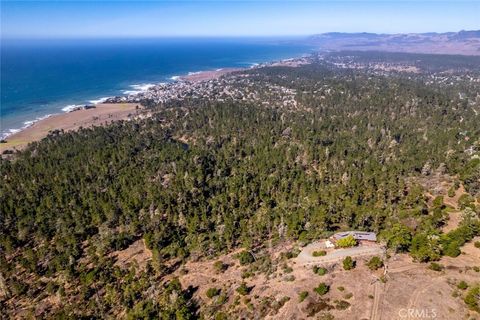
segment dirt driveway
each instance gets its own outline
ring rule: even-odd
[[[322,241],[317,242],[305,246],[295,260],[297,265],[307,265],[323,263],[329,263],[338,261],[343,259],[348,256],[354,257],[365,256],[372,256],[376,255],[383,256],[385,252],[384,247],[378,244],[374,244],[366,246],[361,246],[349,248],[341,249],[326,249],[325,243]],[[313,251],[318,251],[320,250],[324,250],[328,252],[325,256],[315,257],[312,255]]]

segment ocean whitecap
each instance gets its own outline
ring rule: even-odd
[[[134,90],[127,90],[123,91],[123,94],[128,95],[133,95],[147,91],[152,88],[156,86],[156,84],[148,83],[144,84],[135,84],[128,86]]]
[[[48,118],[54,115],[55,114],[48,114],[37,118],[33,120],[30,120],[23,122],[23,126],[20,128],[12,128],[5,131],[0,134],[0,139],[5,139],[12,135],[17,133],[32,126],[33,125],[37,122]]]
[[[95,100],[91,100],[89,101],[90,103],[95,105],[98,104],[105,102],[106,100],[110,98],[111,97],[103,97]]]
[[[155,84],[148,83],[146,84],[134,84],[130,86],[132,88],[136,90],[146,91],[151,88],[155,86]]]
[[[81,105],[68,105],[64,107],[61,110],[68,113],[69,112],[79,109],[85,106]]]
[[[6,131],[1,133],[0,136],[0,140],[3,140],[7,138],[7,137],[12,135],[21,131],[23,129],[9,129]]]
[[[25,125],[20,129],[9,129],[12,130],[18,130],[17,132],[27,128],[40,121],[48,118],[54,115],[52,114],[48,114],[37,118],[33,120],[25,121],[23,124]]]

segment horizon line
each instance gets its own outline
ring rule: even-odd
[[[342,34],[366,34],[389,35],[430,34],[441,34],[465,32],[480,32],[480,28],[478,29],[461,29],[457,31],[450,31],[440,32],[436,31],[418,32],[397,32],[393,33],[385,32],[374,32],[360,31],[354,32],[332,31],[304,34],[276,34],[254,35],[128,35],[122,36],[118,35],[86,36],[51,36],[47,37],[43,36],[4,36],[0,35],[0,40],[74,40],[111,40],[158,39],[175,39],[182,38],[203,39],[242,38],[246,39],[265,38],[297,38],[308,37],[317,35],[337,33]]]

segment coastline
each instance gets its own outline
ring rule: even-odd
[[[248,68],[219,68],[221,69],[211,70],[201,71],[195,72],[191,72],[186,75],[181,76],[177,76],[175,80],[195,82],[202,81],[206,81],[216,79],[224,75],[230,74],[230,73],[238,71],[246,70]]]
[[[209,70],[194,72],[190,72],[187,74],[176,76],[172,76],[169,78],[170,82],[148,83],[134,84],[128,86],[130,88],[122,91],[122,96],[134,96],[145,92],[158,85],[167,84],[179,81],[195,82],[200,81],[205,81],[218,78],[223,75],[236,71],[240,71],[248,68],[232,68],[228,67],[214,70]],[[80,110],[92,105],[96,106],[104,103],[108,100],[118,96],[109,96],[107,97],[98,98],[91,100],[89,100],[87,104],[70,104],[63,107],[57,112],[56,111],[43,115],[31,120],[24,121],[22,127],[11,128],[7,131],[0,134],[0,141],[9,140],[38,123],[47,120],[47,119]],[[0,153],[5,149],[1,147],[4,144],[0,144]]]
[[[0,132],[0,141],[4,141],[14,135],[29,128],[38,122],[45,120],[49,118],[79,110],[87,108],[90,106],[93,106],[104,103],[109,97],[104,97],[88,101],[86,104],[69,104],[56,110],[51,113],[45,114],[36,118],[32,120],[28,120],[23,122],[23,126],[15,128],[11,128],[6,132]]]
[[[82,127],[85,128],[103,125],[120,120],[126,120],[140,115],[144,108],[141,105],[132,103],[110,104],[106,103],[100,103],[87,108],[83,108],[60,114],[52,115],[36,122],[24,129],[10,135],[0,145],[0,153],[7,151],[18,151],[24,149],[29,143],[40,140],[48,135],[51,130],[60,130],[69,131],[76,130]]]
[[[93,104],[85,105],[69,105],[61,109],[64,113],[49,114],[31,121],[25,122],[25,126],[20,129],[10,129],[12,133],[2,137],[0,145],[0,154],[10,153],[24,149],[29,143],[40,140],[48,135],[49,131],[58,130],[70,131],[93,126],[105,125],[114,121],[131,119],[139,116],[144,111],[145,107],[141,105],[137,98],[148,92],[159,88],[172,86],[180,84],[188,86],[221,78],[223,76],[239,71],[270,66],[280,66],[297,67],[305,63],[310,55],[300,57],[262,63],[257,63],[253,64],[249,67],[238,68],[228,67],[211,70],[192,72],[184,75],[174,76],[170,78],[170,82],[161,82],[157,84],[150,83],[130,85],[133,90],[124,90],[122,96],[106,97],[89,101]]]
[[[1,137],[0,150],[0,154],[23,150],[29,143],[40,140],[47,136],[50,131],[57,130],[69,131],[93,126],[102,125],[115,121],[129,119],[132,115],[133,111],[137,117],[144,107],[137,103],[123,102],[108,103],[108,100],[116,97],[106,97],[96,100],[91,100],[92,104],[86,105],[68,105],[61,109],[63,113],[48,114],[33,120],[26,121],[21,129],[10,129],[11,133]],[[196,82],[212,80],[233,72],[248,69],[246,68],[221,68],[221,69],[190,72],[185,75],[175,76],[171,77],[171,83],[180,82]],[[169,85],[164,83],[154,84],[135,84],[129,86],[134,90],[124,90],[122,97],[129,96],[135,96],[145,92],[158,85]]]

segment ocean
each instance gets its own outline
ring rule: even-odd
[[[177,76],[195,72],[228,67],[248,67],[259,63],[300,56],[311,53],[314,48],[300,43],[299,39],[265,38],[218,38],[214,39],[198,38],[166,38],[162,39],[113,39],[49,40],[23,40],[1,39],[1,90],[0,113],[0,136],[3,138],[47,116],[68,111],[75,106],[98,102],[108,97],[121,95],[143,90],[156,83],[172,81]]]

